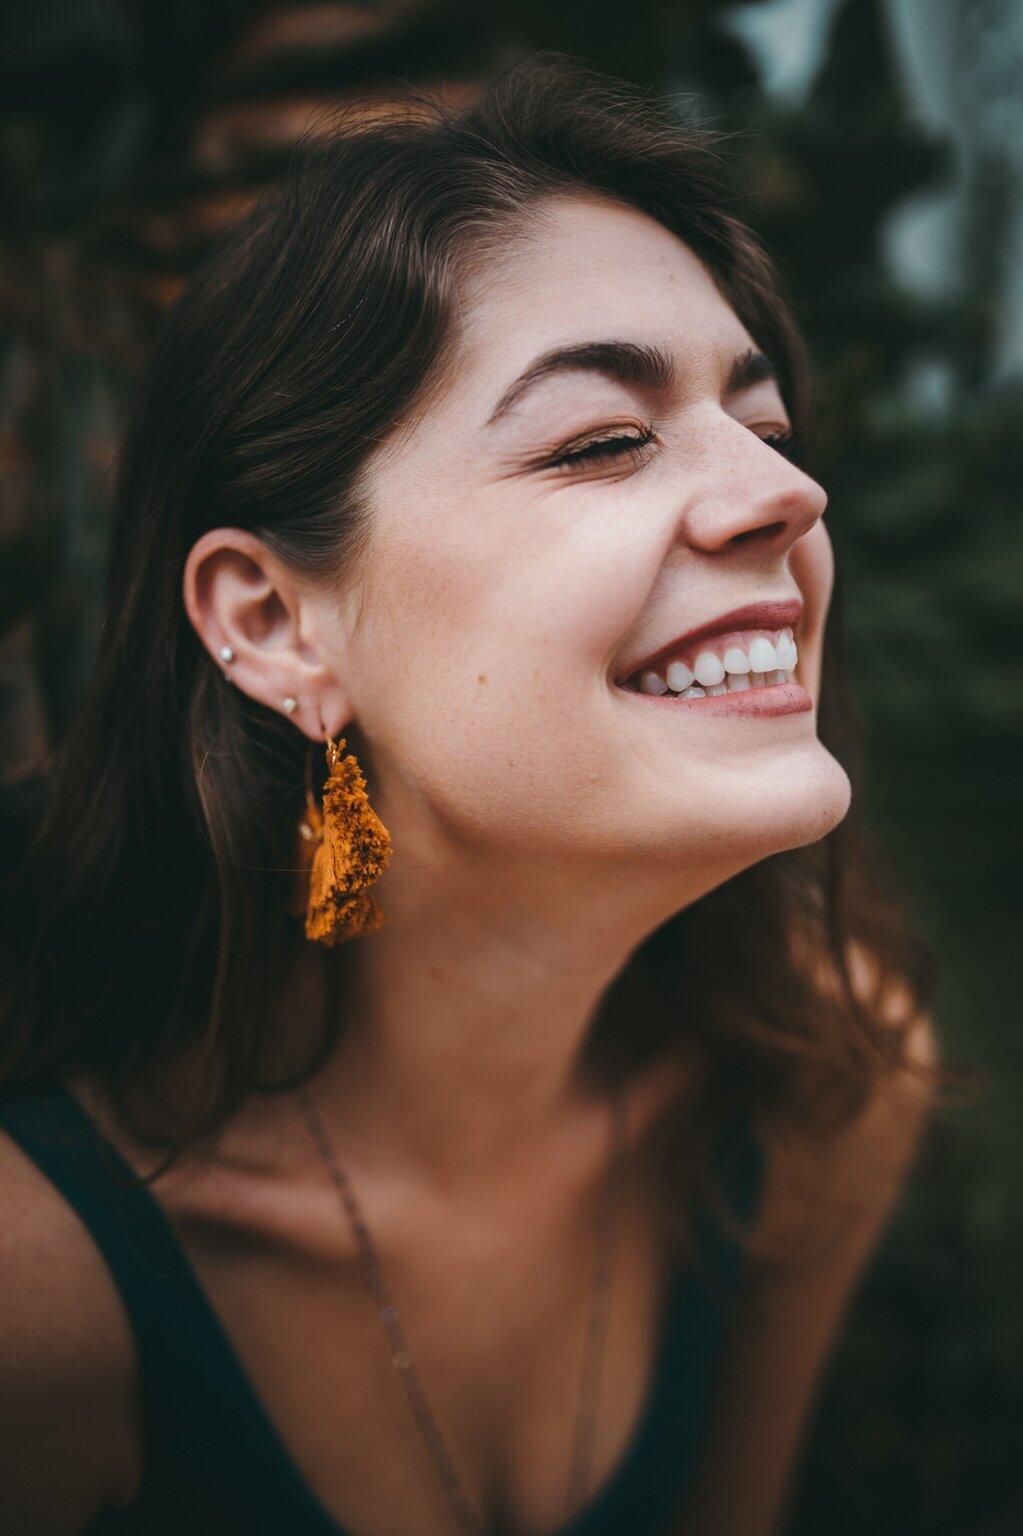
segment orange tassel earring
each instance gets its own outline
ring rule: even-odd
[[[390,835],[369,804],[364,777],[354,755],[344,755],[345,738],[326,740],[326,756],[329,772],[324,788],[322,812],[311,789],[311,746],[306,759],[306,814],[299,827],[305,864],[312,849],[305,909],[305,931],[308,938],[332,947],[352,937],[376,931],[386,919],[366,890],[384,871],[393,850]]]

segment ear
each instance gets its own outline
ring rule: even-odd
[[[186,559],[182,586],[183,600],[191,624],[227,680],[255,700],[287,716],[310,739],[321,741],[327,736],[336,737],[355,712],[341,678],[346,639],[343,616],[335,600],[329,606],[321,590],[292,571],[257,536],[238,528],[226,527],[209,530],[193,545]],[[230,661],[220,654],[225,647],[234,654]],[[288,698],[297,701],[293,709],[285,708]]]

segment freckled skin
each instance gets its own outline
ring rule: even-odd
[[[847,813],[850,781],[816,736],[816,710],[766,719],[655,706],[614,687],[624,663],[741,604],[803,594],[798,674],[817,704],[823,629],[834,576],[823,488],[761,440],[789,424],[773,383],[724,396],[730,365],[753,341],[690,249],[651,218],[593,195],[551,198],[460,295],[456,361],[417,418],[376,448],[364,471],[371,514],[365,576],[341,592],[301,581],[252,533],[219,527],[199,539],[186,560],[183,601],[212,658],[232,646],[232,684],[274,710],[293,695],[289,723],[315,741],[344,733],[366,776],[371,804],[392,835],[394,854],[374,890],[384,926],[333,953],[344,962],[343,1030],[312,1088],[413,1327],[415,1357],[483,1525],[553,1530],[562,1510],[569,1430],[592,1264],[592,1209],[607,1163],[608,1098],[577,1070],[596,1007],[639,943],[666,918],[762,857],[819,839]],[[266,1210],[258,1251],[280,1255],[259,1286],[232,1243],[209,1243],[222,1306],[244,1327],[279,1401],[289,1395],[323,1496],[347,1528],[435,1533],[422,1468],[380,1380],[380,1347],[353,1243],[347,1243],[318,1157],[289,1095],[256,1095],[232,1129],[225,1167],[270,1170],[246,1180],[246,1211]],[[645,1388],[666,1258],[660,1224],[638,1174],[625,1193],[595,1478],[605,1476],[629,1437]],[[587,371],[546,377],[491,429],[486,418],[521,370],[549,348],[597,339],[651,343],[674,357],[678,386],[655,397]],[[320,955],[307,945],[274,1010],[283,1045],[319,1013]],[[653,428],[650,450],[560,471],[548,461],[582,441],[640,433]],[[622,1096],[630,1135],[678,1088],[670,1063],[657,1063]],[[217,1232],[223,1192],[214,1178],[199,1230]],[[745,1417],[727,1458],[750,1453]]]
[[[378,518],[364,630],[353,641],[352,703],[378,764],[385,805],[399,823],[411,819],[484,844],[492,856],[516,859],[538,844],[576,863],[580,880],[598,864],[686,867],[681,894],[706,888],[766,854],[819,837],[848,807],[846,776],[816,739],[815,712],[769,720],[648,718],[608,685],[608,664],[647,637],[659,640],[747,600],[802,592],[807,609],[798,633],[802,677],[816,697],[822,630],[832,583],[831,546],[820,518],[827,498],[817,483],[758,439],[788,422],[775,384],[761,383],[722,407],[720,382],[730,357],[753,342],[699,261],[675,236],[641,214],[593,199],[571,198],[550,205],[540,238],[514,251],[467,302],[462,361],[445,396],[394,451],[381,452],[370,479]],[[479,425],[508,380],[546,346],[594,335],[632,337],[664,344],[679,356],[683,386],[675,400],[649,401],[609,379],[582,373],[541,382],[489,435]],[[628,459],[558,475],[522,463],[590,429],[639,427],[658,421],[664,446],[640,469]],[[466,687],[465,661],[485,658],[491,684],[484,704]],[[501,748],[511,735],[523,745],[511,778]]]
[[[324,592],[300,583],[252,536],[219,528],[190,552],[184,589],[191,618],[213,654],[226,642],[235,649],[234,683],[276,709],[289,692],[300,700],[291,722],[314,739],[345,732],[366,773],[372,805],[392,834],[395,853],[374,890],[388,921],[355,955],[362,1013],[389,1042],[372,1069],[407,1081],[401,1128],[409,1133],[412,1099],[459,1104],[460,1135],[489,1138],[522,1123],[522,1097],[563,1074],[599,995],[644,936],[673,913],[764,856],[820,839],[847,814],[850,789],[846,773],[816,737],[817,710],[766,719],[649,707],[612,685],[624,662],[740,604],[802,594],[806,613],[796,630],[800,679],[817,703],[822,637],[834,576],[824,488],[764,441],[789,426],[778,386],[767,380],[729,398],[723,392],[731,361],[755,343],[685,243],[648,216],[593,195],[552,197],[462,290],[455,362],[417,418],[376,448],[365,469],[372,515],[366,576],[351,593]],[[549,348],[598,339],[651,343],[673,355],[679,382],[661,396],[582,370],[542,379],[493,427],[484,425],[498,399],[532,359]],[[640,433],[651,426],[655,436],[645,453],[555,471],[548,461],[584,441]],[[367,1059],[335,1083],[339,1112],[380,1136],[395,1122],[386,1108],[369,1129],[374,1090]],[[442,1131],[425,1109],[424,1141],[457,1140],[452,1111]],[[446,980],[424,987],[431,962]],[[241,580],[246,559],[260,575]],[[359,1081],[358,1103],[344,1084]]]
[[[833,580],[824,489],[761,439],[788,426],[780,394],[769,381],[727,398],[729,366],[753,342],[696,256],[675,236],[639,212],[593,196],[556,196],[461,293],[456,362],[416,419],[377,447],[364,470],[371,513],[367,567],[362,580],[339,593],[299,580],[253,535],[238,529],[212,529],[188,553],[183,600],[212,658],[233,647],[232,683],[281,711],[288,695],[299,701],[287,718],[314,741],[346,734],[395,851],[374,891],[384,926],[337,952],[345,967],[343,1030],[313,1089],[416,1324],[416,1355],[444,1424],[454,1425],[454,1456],[481,1505],[485,1489],[512,1525],[547,1530],[557,1522],[581,1320],[591,1279],[591,1202],[604,1174],[608,1132],[607,1094],[584,1083],[577,1068],[601,997],[637,946],[661,922],[744,868],[775,852],[819,839],[847,813],[850,781],[816,736],[816,710],[767,719],[658,707],[614,687],[625,662],[740,604],[803,595],[798,674],[817,704],[821,642]],[[266,1305],[284,1332],[260,1324],[250,1347],[287,1336],[288,1318],[316,1341],[315,1359],[294,1338],[295,1381],[317,1380],[339,1429],[321,1456],[321,1486],[352,1528],[426,1530],[419,1475],[402,1482],[393,1468],[408,1466],[407,1424],[398,1432],[379,1404],[379,1339],[369,1326],[355,1247],[338,1251],[337,1210],[322,1194],[323,1170],[287,1095],[249,1106],[233,1134],[251,1149],[288,1148],[290,1182],[268,1182],[288,1212],[305,1212],[300,1251],[335,1255],[343,1284],[315,1287],[303,1270]],[[646,1382],[664,1242],[646,1189],[630,1186],[622,1212],[631,1225],[620,1250],[603,1406],[600,1476],[627,1440]],[[658,397],[581,370],[546,378],[487,428],[496,401],[533,358],[555,346],[605,339],[653,344],[672,355],[679,381]],[[276,1009],[277,1028],[300,1033],[320,979],[319,956],[304,951]],[[643,454],[555,470],[549,460],[584,441],[654,431]],[[625,1107],[631,1134],[677,1088],[670,1065],[629,1083]],[[251,1279],[228,1263],[228,1282],[247,1298]],[[335,1357],[321,1338],[345,1340]]]

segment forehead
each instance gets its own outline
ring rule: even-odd
[[[750,334],[716,286],[708,269],[684,241],[645,213],[594,194],[572,193],[549,198],[533,208],[518,234],[465,282],[460,309],[460,374],[511,376],[543,347],[590,338],[597,334],[621,334],[671,351],[681,371],[700,387],[716,381],[735,354],[754,345]]]

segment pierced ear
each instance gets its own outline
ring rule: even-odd
[[[319,707],[331,716],[340,710],[346,719],[347,701],[340,696],[333,670],[305,636],[317,626],[310,621],[317,604],[315,597],[258,537],[238,528],[218,528],[205,533],[190,550],[184,567],[182,593],[189,619],[208,652],[231,683],[268,708],[285,713],[310,739],[323,740],[317,717]]]

